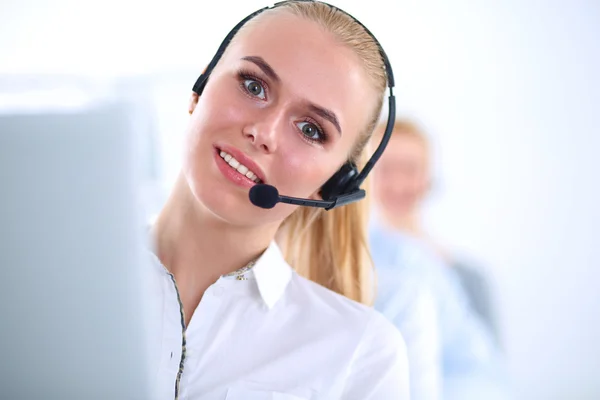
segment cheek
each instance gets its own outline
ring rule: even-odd
[[[203,135],[209,135],[224,131],[228,131],[237,128],[241,129],[243,122],[247,120],[249,111],[248,106],[243,101],[240,94],[228,87],[222,84],[218,85],[208,86],[200,99],[192,118],[194,119],[194,125],[200,126],[199,133]]]
[[[302,142],[302,139],[292,137],[291,140],[286,140],[280,148],[278,163],[273,166],[277,174],[277,186],[281,193],[296,197],[307,197],[311,196],[320,189],[324,182],[331,177],[337,168],[331,156],[327,154],[317,154],[323,150],[314,148]]]
[[[346,160],[354,139],[350,136],[345,141],[339,140],[334,143],[325,144],[326,148],[320,148],[305,142],[296,131],[284,135],[280,142],[278,164],[273,166],[283,180],[278,180],[278,185],[282,194],[287,193],[291,196],[300,197],[306,197],[317,195],[321,188],[340,168]]]
[[[227,88],[220,90],[223,85],[208,85],[202,95],[192,115],[185,137],[184,161],[187,165],[192,164],[205,164],[208,160],[212,160],[212,144],[226,136],[234,136],[241,133],[244,123],[248,118],[248,107],[243,104],[239,95]]]

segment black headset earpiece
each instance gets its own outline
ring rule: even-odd
[[[351,188],[356,178],[359,174],[359,172],[355,165],[351,163],[346,163],[321,187],[320,194],[323,200],[333,200],[340,195],[348,193],[355,189]]]
[[[388,57],[380,44],[373,34],[357,19],[337,7],[321,2],[346,14],[362,27],[371,37],[378,47],[386,70],[389,91],[388,104],[389,110],[387,124],[381,142],[371,157],[360,172],[354,164],[346,163],[321,187],[320,194],[323,200],[336,201],[329,209],[357,201],[365,197],[365,191],[359,188],[375,164],[381,156],[391,136],[395,120],[395,100],[393,89],[395,84],[392,69]],[[210,75],[234,36],[246,22],[266,10],[280,6],[289,1],[282,1],[270,7],[263,8],[249,15],[237,24],[228,34],[205,70],[196,81],[193,87],[194,92],[201,96]],[[290,0],[298,2],[310,2],[314,0]]]

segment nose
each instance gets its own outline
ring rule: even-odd
[[[285,115],[283,110],[273,110],[261,113],[256,121],[246,124],[243,129],[242,132],[245,138],[251,142],[259,151],[266,153],[272,153],[277,149],[280,136],[279,132],[284,128],[284,121]]]

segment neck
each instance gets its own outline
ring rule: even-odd
[[[277,228],[267,229],[263,227],[244,227],[234,226],[219,218],[201,205],[194,197],[183,174],[178,179],[172,194],[159,216],[153,228],[153,234],[157,256],[168,270],[175,276],[180,292],[185,291],[201,297],[204,291],[221,276],[239,269],[259,257],[268,246],[274,235]]]

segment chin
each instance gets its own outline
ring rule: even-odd
[[[280,223],[285,217],[280,216],[282,210],[273,209],[269,210],[262,209],[253,205],[250,201],[248,195],[248,190],[242,190],[223,179],[218,176],[207,176],[208,174],[193,174],[187,177],[192,194],[197,202],[209,213],[218,219],[234,226],[255,227],[272,223]]]
[[[260,217],[256,211],[251,208],[252,206],[247,199],[241,199],[239,195],[228,193],[221,193],[209,190],[208,193],[200,193],[198,200],[204,207],[208,211],[219,219],[224,221],[232,225],[241,226],[252,226],[260,224]]]

